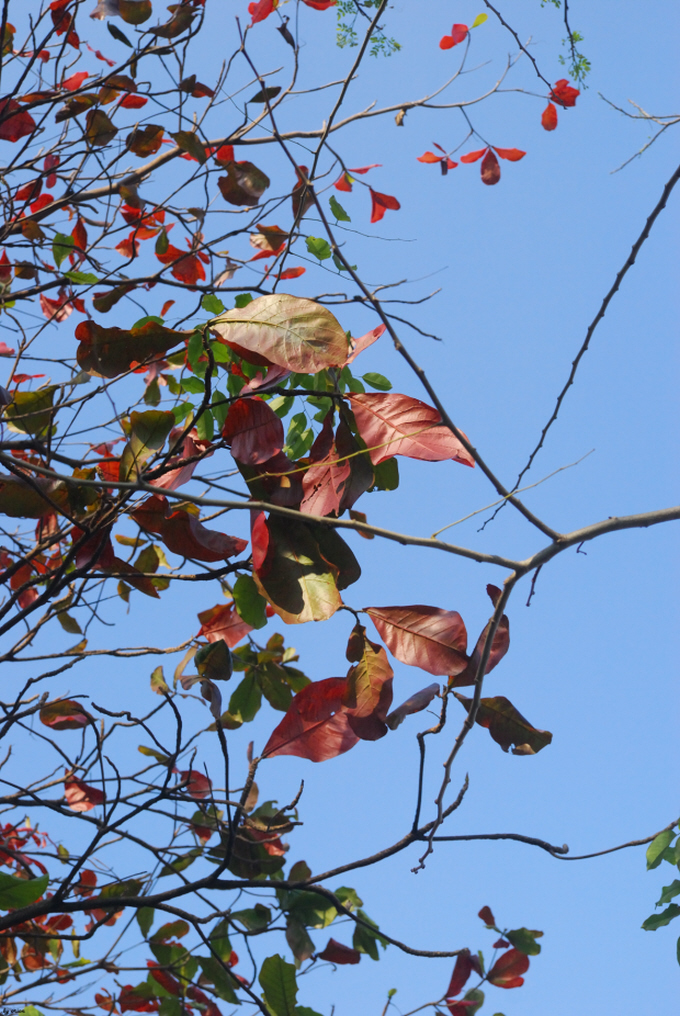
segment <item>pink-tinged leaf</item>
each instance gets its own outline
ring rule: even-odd
[[[559,79],[555,84],[550,94],[549,98],[564,107],[574,107],[577,98],[580,94],[580,90],[570,86],[567,79]]]
[[[161,496],[151,496],[129,514],[146,531],[158,534],[170,551],[180,556],[207,562],[217,562],[239,554],[247,547],[247,541],[212,530],[206,529],[194,515],[180,509],[173,511],[166,498]]]
[[[230,447],[232,455],[240,462],[250,465],[257,465],[269,459],[281,451],[285,440],[282,422],[265,401],[257,397],[240,398],[231,405],[222,430],[222,436]]]
[[[321,952],[317,954],[317,958],[339,965],[352,964],[356,964],[360,962],[361,954],[358,950],[344,945],[331,938],[330,938],[326,948]]]
[[[466,154],[460,157],[460,162],[466,164],[473,163],[479,160],[487,151],[486,147],[482,149],[474,151]]]
[[[77,701],[62,699],[45,704],[41,709],[39,715],[41,723],[54,730],[79,730],[88,725],[92,718]]]
[[[362,740],[377,740],[387,733],[386,717],[392,701],[393,670],[389,664],[384,648],[366,638],[365,628],[357,623],[350,638],[351,656],[355,659],[359,655],[358,661],[348,672],[343,702],[348,714],[350,727]],[[358,644],[359,653],[355,652]]]
[[[358,355],[375,342],[384,333],[386,326],[381,324],[357,339],[351,339],[351,353],[347,358],[343,366],[347,366],[355,360]]]
[[[383,164],[372,164],[367,166],[355,168],[349,168],[348,171],[351,174],[365,175],[367,172],[373,168],[381,168]]]
[[[221,316],[214,326],[216,331],[233,348],[243,351],[246,359],[250,360],[251,355],[265,356],[267,365],[275,364],[289,370],[302,373],[317,373],[327,367],[344,365],[348,352],[348,344],[345,331],[331,312],[314,301],[284,294],[271,294],[254,299],[246,307],[233,309]]]
[[[308,514],[323,516],[332,515],[338,516],[351,471],[350,463],[346,458],[340,459],[334,443],[327,455],[319,461],[311,463],[302,478],[303,498],[299,510]]]
[[[68,807],[75,812],[87,812],[104,803],[105,797],[103,792],[77,779],[67,779],[64,785],[66,802]]]
[[[452,459],[462,464],[474,466],[474,459],[449,429],[441,425],[441,417],[437,410],[418,400],[402,394],[360,394],[349,396],[351,405],[361,437],[367,446],[374,466],[397,454],[426,461],[440,461]]]
[[[293,755],[318,762],[335,757],[349,750],[358,743],[359,738],[350,727],[348,713],[343,709],[342,702],[346,687],[346,678],[328,678],[308,685],[295,696],[287,712],[272,734],[262,754],[264,758],[279,755]]]
[[[9,347],[4,341],[0,343],[0,356],[14,356],[16,353],[16,349]]]
[[[513,948],[499,957],[487,975],[487,980],[495,986],[508,989],[522,986],[525,980],[521,975],[527,971],[530,964],[529,957],[518,950]]]
[[[190,480],[196,467],[200,461],[197,457],[194,461],[186,462],[182,465],[178,465],[162,475],[149,481],[150,485],[160,489],[173,491]],[[181,450],[168,461],[167,465],[171,466],[184,460],[194,458],[207,450],[210,446],[210,442],[199,439],[195,428],[186,436]],[[169,442],[171,448],[178,435],[174,430],[170,435]]]
[[[487,927],[491,927],[495,926],[496,922],[493,914],[489,906],[483,906],[479,912],[478,915],[487,926]]]
[[[268,368],[264,377],[258,374],[247,383],[241,390],[240,395],[243,397],[257,391],[265,391],[275,385],[279,384],[284,381],[290,376],[291,372],[282,367],[274,365]]]
[[[461,687],[474,684],[479,664],[492,622],[490,620],[480,635],[475,648],[464,671],[449,680],[449,687]],[[484,674],[489,674],[507,653],[510,642],[508,617],[503,613],[493,639]],[[487,585],[487,592],[495,607],[501,596],[501,591],[493,585]]]
[[[549,103],[541,115],[541,123],[543,128],[548,131],[556,129],[558,122],[558,116],[556,108],[552,103]]]
[[[463,24],[453,24],[451,36],[444,36],[440,41],[439,45],[441,49],[450,49],[464,41],[468,34],[468,26]]]
[[[521,160],[526,154],[524,151],[514,148],[507,149],[494,147],[494,150],[498,156],[506,160],[514,162]]]
[[[369,188],[371,196],[372,206],[371,217],[370,222],[374,223],[382,219],[387,209],[394,210],[399,210],[401,206],[398,200],[393,196],[381,193]]]
[[[481,167],[481,178],[483,183],[487,185],[493,185],[497,184],[501,176],[499,162],[493,150],[489,149],[484,157]]]
[[[186,781],[185,791],[194,799],[200,800],[209,797],[212,789],[212,784],[209,778],[199,771],[193,770],[183,771],[178,773],[180,779],[183,783]]]
[[[466,948],[461,950],[456,959],[450,983],[446,992],[445,996],[447,1000],[452,1000],[462,989],[467,982],[472,971],[472,966],[470,954],[470,950]]]
[[[366,608],[380,635],[394,656],[402,662],[422,669],[433,675],[447,675],[460,673],[467,665],[467,631],[459,613],[425,605],[411,606],[373,607]]]
[[[407,715],[415,714],[427,708],[435,696],[439,695],[440,687],[438,684],[432,684],[416,693],[389,714],[386,719],[387,726],[394,731],[401,724]]]
[[[234,602],[227,604],[219,605],[198,614],[198,618],[201,623],[201,627],[197,636],[205,638],[211,643],[222,640],[232,649],[235,645],[254,629],[241,619],[235,608]]]
[[[417,161],[424,163],[437,163],[441,161],[442,157],[437,155],[430,151],[426,151],[423,155],[417,158]]]

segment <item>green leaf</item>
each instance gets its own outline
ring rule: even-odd
[[[18,1011],[17,1016],[44,1016],[34,1005],[28,1004],[22,1010]]]
[[[320,1016],[320,1014],[308,1007],[304,1006],[297,1006],[295,1009],[295,1016]]]
[[[338,271],[346,271],[347,267],[345,266],[337,255],[333,254],[333,261]],[[357,271],[357,265],[351,266],[352,270]]]
[[[197,433],[200,440],[204,440],[211,441],[214,435],[214,418],[210,409],[205,409],[197,419],[196,424]]]
[[[484,992],[478,989],[470,989],[464,996],[462,1001],[472,1001],[476,1004],[466,1007],[465,1010],[466,1016],[474,1016],[482,1006],[485,998]]]
[[[203,847],[195,847],[171,863],[164,866],[159,873],[159,877],[169,876],[183,871],[195,861],[197,857],[202,855],[203,851]]]
[[[52,385],[45,388],[34,391],[15,392],[12,403],[6,407],[5,415],[10,431],[36,436],[44,436],[50,427],[55,389]]]
[[[249,293],[244,293],[242,294],[238,294],[235,298],[235,308],[240,309],[244,308],[253,301],[253,296]]]
[[[184,402],[172,409],[173,417],[174,415],[175,424],[178,424],[193,412],[193,405],[189,402]]]
[[[142,413],[134,411],[130,414],[130,439],[123,451],[121,459],[120,473],[121,479],[128,480],[137,478],[145,462],[163,447],[168,436],[175,423],[174,413],[157,410],[149,410]]]
[[[344,221],[351,222],[351,218],[337,200],[333,194],[329,200],[330,209],[337,221]]]
[[[321,261],[325,260],[331,257],[332,253],[328,241],[322,238],[308,237],[306,240],[307,251]]]
[[[45,893],[50,877],[46,875],[33,879],[22,879],[0,872],[0,910],[18,909],[28,906],[36,901]]]
[[[671,829],[663,831],[657,835],[649,846],[646,853],[647,866],[647,870],[653,869],[659,866],[663,858],[663,854],[666,849],[671,843],[675,837],[674,831]]]
[[[267,601],[261,595],[253,578],[249,575],[240,575],[235,582],[233,589],[233,594],[236,610],[242,620],[256,629],[262,629],[267,624],[266,609]]]
[[[383,948],[387,948],[388,942],[380,933],[377,925],[369,919],[367,915],[361,910],[357,910],[357,916],[363,919],[370,926],[368,927],[364,924],[356,924],[354,929],[353,938],[353,947],[358,951],[369,955],[373,960],[378,961],[380,957],[378,952],[377,943],[381,944]]]
[[[665,910],[658,914],[654,914],[644,921],[642,925],[643,930],[650,931],[655,931],[659,928],[668,924],[676,917],[680,915],[680,907],[676,904],[670,904]]]
[[[74,247],[74,239],[72,236],[63,234],[58,232],[53,239],[52,250],[53,257],[57,267],[59,267],[64,259],[71,253]]]
[[[488,20],[488,15],[485,13],[481,13],[477,15],[470,27],[472,29],[478,27],[484,23]]]
[[[141,932],[146,939],[154,921],[155,911],[152,907],[142,907],[137,910],[136,918]]]
[[[376,490],[389,491],[397,489],[399,485],[399,470],[396,457],[392,457],[374,466],[374,484],[371,490]]]
[[[267,927],[271,921],[271,913],[270,909],[262,904],[256,904],[254,908],[248,908],[231,913],[231,921],[238,920],[249,931],[258,931]]]
[[[380,373],[370,372],[362,375],[362,378],[369,386],[380,391],[388,391],[392,389],[392,383]]]
[[[267,1004],[275,1016],[295,1016],[297,986],[294,965],[287,963],[280,955],[276,954],[264,960],[259,975],[259,982],[265,993]]]
[[[262,693],[255,673],[248,673],[236,688],[229,701],[229,714],[238,723],[251,722],[259,710],[261,705]]]
[[[356,890],[350,887],[341,887],[335,890],[335,895],[341,903],[350,910],[354,910],[363,906],[363,902],[356,892]]]
[[[287,923],[285,935],[287,943],[295,958],[295,965],[298,970],[302,963],[309,958],[315,953],[315,945],[308,932],[304,923],[295,916],[289,915]]]
[[[505,933],[504,937],[509,940],[515,948],[526,955],[538,955],[541,950],[541,946],[535,941],[536,937],[542,937],[542,932],[532,931],[523,927],[519,929],[513,930]]]
[[[134,48],[133,45],[126,36],[115,24],[108,22],[107,27],[109,32],[113,38],[131,48]]]
[[[232,951],[229,935],[229,923],[227,919],[221,919],[215,926],[211,932],[209,938],[210,944],[212,949],[222,961],[228,962]]]
[[[221,300],[213,294],[206,294],[202,299],[201,304],[202,308],[211,314],[216,315],[223,313],[225,308]]]
[[[198,361],[204,351],[203,346],[203,334],[199,331],[195,331],[190,338],[187,347],[187,359],[193,370],[197,373]]]
[[[223,1000],[232,1004],[240,1004],[234,990],[232,978],[220,961],[213,956],[209,957],[198,957],[202,972],[208,981],[212,984],[217,995]],[[228,963],[228,956],[226,960]]]
[[[270,86],[257,92],[247,103],[263,103],[276,97],[281,91],[281,86]]]
[[[183,378],[181,384],[184,391],[191,394],[199,394],[203,395],[205,392],[205,385],[202,380],[194,376],[188,376]]]
[[[84,285],[92,285],[97,284],[100,280],[95,274],[76,271],[69,271],[64,273],[64,276],[74,283]]]
[[[680,880],[676,879],[671,883],[671,885],[663,887],[662,894],[656,906],[662,906],[668,903],[676,896],[680,893]]]

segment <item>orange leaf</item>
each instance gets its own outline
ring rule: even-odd
[[[552,131],[557,127],[558,121],[558,117],[556,107],[551,103],[549,103],[541,115],[541,123],[544,129],[548,131]]]
[[[498,156],[506,160],[514,162],[521,160],[525,156],[526,152],[515,148],[510,148],[510,149],[494,147],[494,150]]]
[[[372,201],[371,220],[371,224],[382,219],[387,209],[395,210],[399,210],[401,206],[399,202],[395,197],[375,191],[369,187]]]
[[[460,161],[465,164],[472,163],[477,161],[484,155],[487,150],[486,148],[474,151],[466,154],[460,157]]]

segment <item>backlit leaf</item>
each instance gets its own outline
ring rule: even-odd
[[[138,327],[129,330],[116,327],[105,328],[88,319],[77,326],[75,336],[80,341],[76,354],[79,367],[91,375],[113,379],[135,365],[163,355],[186,338],[185,333],[166,328],[154,320],[150,320]]]
[[[259,975],[259,982],[265,993],[268,1008],[273,1012],[274,1016],[295,1016],[295,1006],[297,995],[297,985],[294,965],[287,963],[280,955],[276,954],[265,959],[261,967]]]
[[[272,363],[295,372],[315,374],[327,367],[343,365],[347,357],[348,343],[344,330],[331,312],[313,301],[282,294],[271,294],[254,299],[247,306],[229,311],[215,323],[215,329],[238,353],[242,349],[247,360],[249,352],[260,354]]]
[[[175,424],[174,414],[159,410],[149,410],[141,413],[134,410],[130,415],[130,438],[123,451],[120,464],[120,479],[125,480],[137,477],[148,459],[163,448],[166,440]]]
[[[281,451],[284,443],[284,432],[282,422],[265,401],[257,397],[239,399],[231,405],[222,430],[222,436],[231,449],[232,455],[242,463],[252,465],[263,463]]]
[[[49,876],[45,875],[35,878],[17,878],[2,871],[0,875],[0,910],[18,909],[28,906],[39,899],[44,893],[48,886]]]
[[[668,829],[661,832],[656,836],[647,849],[646,853],[647,871],[658,867],[663,859],[664,852],[674,839],[675,833],[673,829]]]
[[[404,663],[421,668],[434,675],[446,675],[460,673],[467,665],[467,633],[463,620],[458,612],[425,605],[389,607],[370,607],[365,609],[372,619],[381,637],[395,657]]]
[[[341,707],[347,681],[343,678],[328,678],[308,685],[294,697],[290,708],[269,739],[263,751],[263,757],[272,757],[278,755],[293,755],[318,762],[333,758],[349,750],[358,742],[359,738],[350,727],[348,713]]]
[[[56,730],[76,730],[87,726],[90,721],[91,717],[78,702],[64,699],[45,704],[40,711],[40,721],[46,726]]]
[[[497,960],[487,975],[487,980],[496,986],[508,989],[518,987],[524,983],[524,979],[521,975],[528,970],[530,961],[528,956],[518,950],[513,948],[502,954]]]
[[[386,717],[392,701],[392,690],[393,672],[384,649],[366,637],[365,628],[357,623],[353,632],[354,640],[361,643],[361,651],[358,661],[350,670],[346,678],[347,686],[342,701],[348,715],[349,725],[353,732],[363,739],[376,741],[387,733]]]
[[[395,455],[399,455],[429,461],[439,461],[451,459],[470,466],[475,465],[472,457],[452,432],[441,424],[441,417],[437,410],[418,400],[402,394],[361,394],[348,396],[360,434],[368,449],[372,462],[376,465]]]
[[[159,534],[168,549],[180,556],[208,562],[220,561],[239,554],[246,548],[248,542],[236,537],[229,536],[203,526],[195,515],[180,509],[173,510],[163,496],[152,496],[135,508],[131,515],[145,531]]]

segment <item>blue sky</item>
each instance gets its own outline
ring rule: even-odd
[[[499,94],[472,111],[474,126],[495,145],[527,150],[521,163],[503,162],[499,186],[483,187],[477,165],[457,167],[446,177],[415,159],[435,142],[452,149],[466,136],[459,111],[412,111],[399,129],[391,116],[357,124],[333,140],[348,166],[383,163],[364,180],[401,200],[402,207],[371,227],[366,194],[337,195],[353,219],[344,237],[349,259],[372,284],[408,279],[395,296],[415,300],[441,286],[441,294],[416,307],[394,307],[441,343],[400,326],[399,334],[433,381],[447,408],[505,483],[512,484],[550,413],[589,323],[678,161],[673,130],[620,173],[611,173],[647,141],[649,129],[610,108],[598,94],[623,107],[630,98],[652,114],[671,113],[678,44],[677,5],[580,0],[569,7],[593,68],[587,89],[550,135],[539,126],[545,101],[513,90],[546,93],[526,60],[519,61]],[[507,756],[477,727],[454,769],[454,788],[471,774],[466,803],[448,822],[446,832],[521,832],[585,853],[653,833],[680,813],[677,784],[676,529],[667,526],[609,536],[558,558],[541,572],[530,608],[526,580],[509,604],[512,649],[485,685],[488,694],[505,694],[536,726],[553,731],[554,742],[535,758]],[[439,844],[423,872],[411,874],[418,848],[332,883],[356,886],[370,914],[387,932],[421,949],[490,948],[476,911],[489,904],[501,924],[544,929],[543,947],[519,991],[491,991],[484,1012],[516,1016],[571,1016],[575,1008],[627,1016],[669,1009],[678,992],[677,929],[641,932],[671,868],[646,874],[643,848],[583,862],[558,861],[529,846],[509,843]],[[676,504],[677,285],[673,286],[679,195],[674,194],[599,328],[529,483],[590,455],[525,495],[528,506],[565,532],[608,517]],[[316,872],[370,853],[400,838],[412,822],[420,717],[411,717],[391,736],[321,765],[284,757],[263,764],[259,778],[262,796],[288,801],[304,777],[303,827],[290,836],[292,861],[303,857]],[[461,611],[473,640],[490,613],[484,586],[504,576],[488,566],[349,536],[364,572],[345,597],[352,606],[421,602]],[[471,23],[482,3],[395,4],[386,23],[403,48],[395,57],[366,61],[348,99],[348,109],[418,97],[440,83],[458,60],[458,50],[442,52],[437,43],[454,22]],[[452,962],[415,959],[390,948],[379,962],[304,977],[299,1001],[327,1015],[380,1014],[390,987],[399,1013],[440,996],[447,984]],[[373,523],[425,536],[495,499],[479,470],[401,460],[401,486],[395,495],[366,495],[359,506]],[[176,641],[195,632],[195,613],[216,601],[172,594],[136,606],[105,639]],[[283,630],[301,654],[300,666],[315,680],[344,673],[350,615],[342,613],[327,623]],[[515,0],[500,5],[551,81],[564,74],[557,60],[564,31],[557,10]],[[350,54],[334,48],[333,12],[302,11],[304,85],[344,76]],[[499,553],[527,556],[544,540],[507,508],[480,533],[480,516],[448,532],[452,541]],[[120,709],[119,688],[148,705],[148,664],[100,661],[72,677],[71,691],[97,689],[97,702]],[[477,95],[496,79],[515,43],[492,18],[475,32],[470,74],[452,89],[453,97]],[[398,390],[421,398],[419,383],[383,338],[362,356],[362,369],[386,374]],[[252,31],[252,58],[268,70],[290,59],[270,20]],[[219,5],[204,62],[213,67],[226,55],[235,5]],[[443,758],[462,718],[452,707],[453,722],[431,750],[424,814],[429,817]],[[243,763],[251,736],[261,748],[276,719],[265,709],[253,725],[231,735],[234,757]],[[344,282],[307,262],[308,271],[289,291],[306,296],[348,288]],[[396,703],[430,682],[430,676],[394,661]],[[377,323],[366,309],[339,307],[336,315],[356,335]],[[328,115],[328,92],[303,100],[311,127]],[[271,175],[290,172],[273,148],[253,159]],[[205,740],[201,760],[217,765],[216,748]],[[286,228],[288,209],[268,219]],[[300,123],[293,104],[281,120]]]

